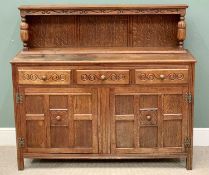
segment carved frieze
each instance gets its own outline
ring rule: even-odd
[[[42,9],[38,10],[34,9],[22,9],[21,12],[21,16],[32,15],[96,15],[100,14],[105,15],[111,15],[130,14],[183,14],[181,15],[185,14],[185,9],[182,9],[175,8],[171,9]]]

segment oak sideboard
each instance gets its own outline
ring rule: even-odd
[[[18,170],[24,170],[24,158],[51,159],[138,159],[173,158],[185,158],[187,170],[192,169],[193,108],[195,59],[184,47],[184,41],[186,37],[186,26],[185,17],[187,5],[43,5],[32,5],[19,7],[21,17],[20,34],[23,44],[23,49],[12,61],[12,69],[17,146]]]

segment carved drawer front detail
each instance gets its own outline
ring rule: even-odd
[[[129,70],[78,70],[76,71],[77,75],[77,84],[129,84]]]
[[[66,126],[68,125],[68,112],[67,110],[65,111],[52,111],[50,112],[51,122],[52,127],[53,125]]]
[[[161,83],[159,84],[166,83],[173,83],[175,84],[188,83],[188,69],[137,69],[135,72],[135,76],[136,84],[145,84],[143,83],[152,84],[156,84]]]
[[[19,84],[39,84],[54,85],[58,84],[59,85],[63,85],[70,84],[70,75],[71,71],[69,70],[28,70],[20,69],[18,70],[19,76]]]
[[[157,118],[158,114],[157,107],[156,109],[144,110],[140,110],[140,120],[139,118],[140,122],[140,125],[156,125],[157,123]]]

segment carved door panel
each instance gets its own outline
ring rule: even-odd
[[[94,89],[86,89],[70,88],[66,89],[44,88],[27,88],[25,89],[21,89],[21,93],[24,94],[23,98],[23,102],[21,106],[22,115],[24,123],[24,131],[25,135],[24,138],[26,142],[25,149],[29,152],[37,151],[41,152],[58,153],[98,153],[97,138],[97,91]]]
[[[187,91],[187,88],[162,88],[131,88],[121,89],[117,88],[111,91],[111,95],[110,99],[111,103],[111,135],[111,149],[113,153],[135,153],[180,152],[184,152],[184,139],[187,134],[187,117],[188,105],[185,99],[185,95]]]

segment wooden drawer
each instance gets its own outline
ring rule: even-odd
[[[65,85],[70,84],[71,70],[45,70],[27,69],[21,68],[19,69],[18,70],[18,83],[21,84],[25,84],[48,85]]]
[[[77,70],[76,73],[77,84],[129,84],[129,70]]]
[[[188,69],[136,69],[135,74],[135,80],[136,84],[168,84],[177,84],[188,83]]]

